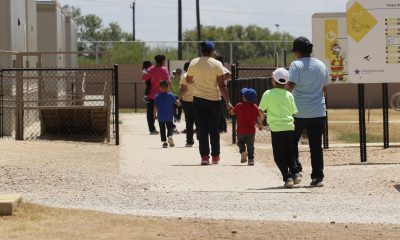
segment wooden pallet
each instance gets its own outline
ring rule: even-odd
[[[110,122],[110,111],[105,107],[73,106],[75,107],[44,107],[40,109],[40,114],[42,125],[42,136],[65,136],[63,137],[83,136],[87,135],[89,140],[93,136],[107,138],[108,142],[110,138],[109,128]]]

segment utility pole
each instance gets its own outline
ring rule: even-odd
[[[178,0],[178,60],[182,60],[183,56],[182,55],[182,0]]]
[[[132,34],[132,40],[135,41],[136,41],[135,32],[135,0],[133,0],[133,2],[131,6],[129,7],[132,8],[132,31],[133,29]]]
[[[200,4],[199,0],[196,0],[196,12],[197,28],[197,41],[201,42],[201,30],[200,13]],[[199,54],[200,56],[200,47],[198,47]]]

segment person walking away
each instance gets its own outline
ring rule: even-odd
[[[160,130],[160,134],[163,148],[167,148],[168,146],[173,147],[175,146],[172,136],[173,136],[173,127],[174,129],[173,120],[173,113],[174,105],[180,105],[180,103],[173,94],[169,91],[170,87],[168,81],[161,81],[160,86],[161,93],[157,94],[155,98],[154,111],[154,119],[158,119]],[[168,142],[166,141],[168,137]]]
[[[174,70],[173,75],[171,79],[171,91],[176,97],[178,100],[180,93],[180,83],[182,75],[182,69],[178,68],[179,69]],[[183,111],[182,107],[176,106],[175,105],[174,114],[174,120],[179,123],[181,121],[182,109]]]
[[[234,108],[230,113],[231,115],[236,116],[237,120],[237,143],[241,156],[241,163],[246,163],[247,161],[249,166],[253,166],[255,164],[254,155],[254,147],[256,130],[255,126],[258,125],[259,130],[263,130],[262,118],[258,107],[255,103],[257,96],[257,94],[255,90],[251,88],[244,88],[241,90],[242,96],[242,102],[237,104]]]
[[[220,133],[225,133],[227,132],[227,128],[226,113],[227,113],[226,104],[223,98],[221,98],[221,107],[222,109],[220,119],[219,127]],[[219,61],[223,64],[224,74],[225,83],[227,84],[227,81],[231,79],[231,73],[224,65],[224,56],[220,54],[217,54],[215,58],[215,59]]]
[[[149,96],[151,89],[151,85],[150,76],[148,74],[148,70],[152,65],[151,61],[144,61],[142,66],[143,71],[143,75],[145,75],[149,78],[148,79],[144,79],[145,84],[145,88],[143,100],[146,104],[149,102],[148,94]]]
[[[302,179],[296,166],[294,155],[294,119],[293,115],[297,113],[297,109],[294,100],[293,95],[284,88],[289,79],[289,72],[283,68],[278,68],[273,73],[273,84],[274,88],[265,92],[260,103],[260,110],[267,113],[267,119],[271,132],[273,152],[274,160],[282,175],[285,188],[290,188],[300,183]]]
[[[226,84],[224,80],[224,75],[222,63],[213,58],[214,50],[214,43],[210,41],[205,41],[200,44],[202,56],[191,61],[187,75],[187,83],[189,84],[194,83],[193,97],[193,104],[197,126],[199,142],[199,149],[201,157],[201,165],[209,165],[210,153],[210,142],[211,144],[211,148],[212,164],[218,164],[220,160],[220,144],[219,121],[221,112],[220,93],[226,102],[228,110],[234,109],[232,105],[231,105]]]
[[[290,66],[290,80],[287,87],[293,94],[298,110],[298,112],[295,116],[295,159],[297,163],[299,171],[303,170],[299,158],[298,143],[302,133],[305,129],[307,134],[311,155],[311,163],[312,167],[311,182],[312,187],[324,187],[324,162],[322,144],[322,140],[326,119],[326,109],[325,98],[327,87],[330,81],[330,77],[327,67],[320,60],[311,57],[313,49],[313,45],[306,37],[298,37],[293,44],[293,50],[296,60]]]
[[[180,83],[180,89],[179,100],[181,101],[183,109],[185,115],[186,129],[185,131],[186,135],[186,143],[185,147],[192,147],[194,144],[194,131],[195,119],[193,107],[193,92],[194,84],[188,84],[186,80],[188,68],[189,68],[190,62],[186,62],[184,65],[184,69],[185,73],[182,75]]]
[[[167,80],[165,81],[170,82],[170,78],[168,70],[165,66],[165,55],[156,55],[155,58],[156,65],[151,67],[147,69],[147,71],[143,73],[142,79],[150,82],[151,87],[148,96],[147,111],[147,115],[148,127],[151,135],[158,135],[158,132],[154,126],[155,122],[154,117],[154,99],[157,94],[161,92],[159,87],[162,80]]]

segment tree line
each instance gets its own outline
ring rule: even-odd
[[[83,42],[100,41],[121,41],[121,43],[107,44],[79,44],[79,51],[111,51],[112,63],[122,64],[141,63],[143,59],[150,59],[156,54],[161,53],[167,56],[168,59],[177,59],[177,46],[169,44],[157,45],[153,45],[129,42],[124,43],[124,41],[131,41],[132,33],[124,32],[118,23],[112,22],[104,26],[101,17],[93,14],[83,15],[81,9],[73,6],[66,5],[62,8],[66,14],[72,16],[77,26],[78,36],[79,41]],[[225,27],[207,26],[202,26],[202,38],[205,39],[219,41],[274,41],[277,43],[253,42],[233,43],[232,46],[228,43],[216,43],[216,49],[228,60],[230,60],[232,48],[232,56],[234,61],[239,60],[244,63],[263,64],[272,64],[274,53],[279,52],[283,49],[289,50],[291,45],[284,42],[291,42],[294,38],[290,33],[284,32],[273,32],[268,28],[255,25],[244,26],[238,25],[233,25]],[[183,46],[183,57],[189,59],[197,57],[197,44],[184,43]],[[197,41],[196,28],[184,30],[183,35],[183,41]],[[80,57],[81,63],[93,63],[94,56]]]

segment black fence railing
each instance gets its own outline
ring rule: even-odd
[[[119,141],[118,83],[118,82],[118,65],[113,68],[79,69],[0,69],[0,137],[10,137],[19,140],[46,139],[79,140],[84,141],[109,142],[114,138],[117,145]]]

